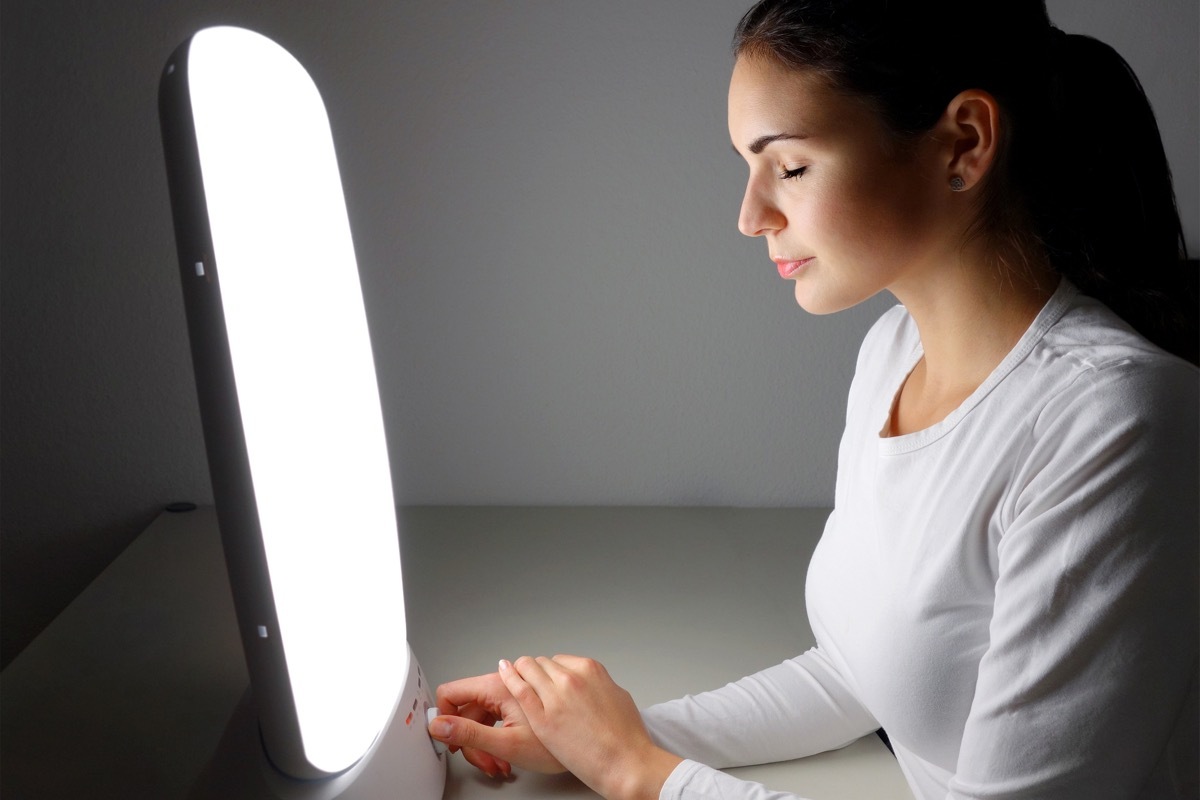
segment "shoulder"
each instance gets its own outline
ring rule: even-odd
[[[1200,369],[1149,344],[1099,302],[1082,296],[1050,327],[1013,376],[1009,390],[1003,394],[1002,428],[996,436],[1009,438],[1013,447],[1008,475],[1009,519],[1017,530],[1034,518],[1051,521],[1051,529],[1035,528],[1046,547],[1059,540],[1084,552],[1094,543],[1102,541],[1129,561],[1167,545],[1182,548],[1180,558],[1191,558],[1195,551],[1200,478]]]
[[[1100,302],[1083,295],[1077,295],[1028,355],[1017,374],[1019,388],[1029,395],[1031,411],[1037,408],[1042,426],[1062,414],[1078,413],[1093,425],[1120,420],[1183,424],[1194,421],[1200,399],[1200,370],[1148,342]]]
[[[1076,490],[1085,495],[1138,493],[1156,496],[1166,502],[1194,506],[1200,448],[1200,372],[1196,367],[1153,346],[1098,301],[1082,296],[1074,299],[1011,376],[1004,398],[1010,430],[1023,432],[1022,460],[1013,475],[1024,499],[1038,505],[1062,501],[1065,495]]]

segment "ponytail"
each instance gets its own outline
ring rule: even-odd
[[[1023,199],[1036,235],[1054,267],[1086,293],[1104,302],[1151,342],[1196,364],[1200,347],[1196,263],[1187,261],[1186,246],[1173,191],[1170,171],[1153,111],[1133,70],[1113,48],[1091,37],[1065,34],[1052,28],[1049,50],[1050,78],[1041,120],[1030,119],[1022,131],[1019,118],[1009,155],[1012,183]]]

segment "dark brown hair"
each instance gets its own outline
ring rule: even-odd
[[[1084,292],[1100,299],[1152,342],[1197,364],[1198,357],[1197,269],[1187,256],[1168,165],[1154,114],[1132,69],[1114,49],[1091,37],[1066,34],[1051,26],[1043,0],[999,0],[990,3],[953,0],[761,0],[743,16],[732,46],[736,56],[771,58],[789,68],[814,70],[840,90],[869,100],[901,144],[930,131],[954,96],[967,89],[982,89],[995,97],[1002,111],[1000,153],[981,189],[972,235],[988,236],[1000,263],[1015,270],[1042,256]]]

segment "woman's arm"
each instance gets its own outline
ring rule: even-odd
[[[715,690],[653,706],[642,713],[654,742],[684,757],[718,768],[785,761],[843,747],[880,727],[819,647],[803,654]]]
[[[1197,676],[1198,554],[1197,378],[1195,370],[1176,367],[1156,375],[1119,365],[1090,373],[1044,408],[1035,425],[1021,470],[1014,477],[1013,516],[998,545],[998,572],[989,646],[979,665],[975,696],[963,735],[951,796],[957,798],[1177,797],[1176,790],[1141,795],[1150,776],[1161,776]],[[1196,756],[1193,743],[1189,778],[1194,787]]]
[[[430,729],[435,738],[462,749],[469,762],[491,775],[508,774],[509,764],[546,773],[568,769],[606,799],[738,797],[747,800],[782,800],[795,796],[772,792],[758,784],[735,779],[699,762],[723,767],[790,759],[843,746],[879,727],[816,648],[803,655],[710,692],[655,706],[640,714],[628,692],[617,685],[598,661],[572,656],[518,659],[514,666],[502,661],[500,672],[439,686],[439,707],[443,714]]]

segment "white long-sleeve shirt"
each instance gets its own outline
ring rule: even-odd
[[[1010,354],[959,408],[931,428],[903,436],[883,437],[895,395],[923,352],[914,323],[902,306],[885,313],[864,340],[850,393],[839,457],[835,507],[810,565],[805,593],[816,649],[715,691],[651,707],[643,715],[656,742],[685,758],[662,790],[662,800],[790,798],[712,769],[795,758],[842,746],[882,726],[918,800],[953,798],[1195,798],[1197,775],[1198,541],[1199,537],[1198,370],[1144,342],[1111,312],[1064,281]]]

